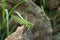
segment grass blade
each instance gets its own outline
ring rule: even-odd
[[[7,27],[6,33],[8,37],[9,33],[9,20],[8,11],[9,10],[5,9],[6,13],[6,19],[7,22],[6,25],[7,23],[6,27],[7,25],[6,29]]]
[[[4,29],[4,23],[5,19],[4,21],[5,17],[5,12],[6,4],[6,0],[2,0],[2,17],[3,15],[2,27],[0,28]]]

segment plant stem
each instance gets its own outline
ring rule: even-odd
[[[5,9],[6,13],[6,18],[7,24],[6,22],[7,26],[6,24],[7,28],[6,26],[7,29],[6,32],[8,37],[9,33],[9,18],[8,11],[9,10]]]
[[[4,24],[5,19],[4,21],[5,18],[5,12],[6,4],[6,0],[2,0],[2,14],[3,18],[2,29],[5,27],[3,26]]]

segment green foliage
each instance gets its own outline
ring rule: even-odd
[[[2,11],[3,9],[2,13],[3,19],[2,28],[3,29],[4,28],[3,24],[4,25],[5,13],[6,4],[6,0],[2,0]]]
[[[6,33],[8,37],[9,35],[9,18],[8,11],[9,10],[5,9],[6,13],[6,29],[7,27]]]
[[[60,32],[58,33],[54,36],[53,35],[54,40],[60,40]]]

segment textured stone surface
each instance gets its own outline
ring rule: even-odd
[[[60,0],[46,0],[46,5],[48,8],[55,9],[53,8],[57,9],[60,5]]]
[[[27,29],[23,26],[19,27],[18,26],[17,30],[7,37],[5,40],[33,40],[33,36],[31,30],[28,31],[24,31]]]

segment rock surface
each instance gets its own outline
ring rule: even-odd
[[[17,30],[7,37],[5,40],[33,40],[33,36],[31,30],[28,31],[24,31],[27,29],[23,26],[19,27],[18,26]]]

